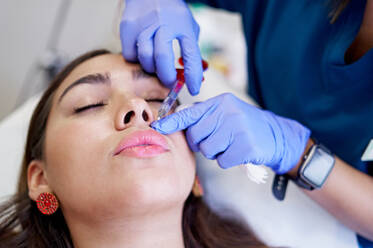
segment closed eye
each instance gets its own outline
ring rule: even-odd
[[[145,101],[150,102],[158,102],[162,103],[164,100],[165,99],[161,99],[155,98],[157,99],[145,99]]]
[[[77,114],[85,111],[91,109],[101,107],[107,105],[103,102],[98,102],[98,103],[86,105],[87,106],[79,107],[74,109],[74,113]],[[165,100],[163,99],[146,99],[147,102],[157,102],[161,103]]]
[[[77,108],[74,109],[74,113],[77,114],[87,110],[90,109],[101,107],[107,105],[103,102],[97,102],[99,103],[91,104],[81,107]]]

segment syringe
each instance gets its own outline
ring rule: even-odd
[[[171,90],[168,95],[163,102],[158,112],[158,116],[157,120],[158,120],[166,116],[167,114],[173,106],[177,99],[178,95],[184,84],[184,82],[183,80],[179,80],[179,71],[181,71],[181,69],[177,69],[178,71],[178,78],[175,85],[174,86]]]
[[[184,73],[184,69],[176,69],[177,71],[177,79],[175,84],[171,90],[170,91],[168,95],[162,103],[162,104],[158,112],[158,115],[157,120],[158,120],[166,116],[173,106],[177,99],[178,95],[182,88],[185,82]],[[208,68],[208,64],[206,61],[202,60],[202,64],[203,70],[204,71]],[[182,58],[179,58],[179,61],[180,65],[184,65],[183,64]]]

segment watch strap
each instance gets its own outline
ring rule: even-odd
[[[272,192],[276,199],[280,200],[280,201],[284,200],[289,179],[289,176],[285,174],[281,175],[276,174],[272,185]]]
[[[308,190],[314,190],[315,188],[302,179],[299,175],[299,172],[296,177],[296,178],[292,181],[300,187]]]
[[[301,164],[298,169],[296,178],[292,180],[294,181],[293,182],[299,186],[299,187],[304,188],[308,190],[314,190],[315,188],[307,182],[303,180],[301,176],[300,175],[301,171],[305,165],[305,162],[306,160],[310,155],[313,149],[317,149],[316,148],[319,143],[318,142],[314,140],[314,144],[309,148],[306,154],[302,157],[302,161]]]

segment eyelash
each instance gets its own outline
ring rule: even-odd
[[[89,109],[100,107],[102,107],[106,105],[105,103],[101,101],[102,102],[98,102],[94,104],[90,104],[82,107],[75,108],[74,111],[75,114],[78,114]],[[144,101],[151,102],[158,102],[162,103],[164,99],[147,99]]]
[[[82,107],[76,108],[74,109],[74,113],[76,114],[80,113],[89,109],[105,106],[105,105],[107,105],[102,102],[98,102],[94,104],[90,104]]]

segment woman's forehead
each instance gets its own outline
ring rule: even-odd
[[[116,83],[120,82],[121,86],[125,85],[130,87],[135,86],[138,88],[142,88],[145,90],[153,90],[155,89],[167,92],[167,88],[163,87],[155,76],[150,75],[145,73],[139,64],[135,64],[125,61],[121,54],[107,54],[103,55],[100,55],[85,61],[76,67],[66,78],[58,89],[57,96],[61,95],[65,89],[78,80],[87,76],[100,74],[103,75],[108,76],[112,83]],[[136,84],[134,81],[140,81],[140,80],[144,82]],[[149,80],[141,80],[143,79],[151,79]]]
[[[89,59],[85,61],[72,70],[72,71],[64,81],[62,86],[66,87],[70,84],[81,78],[85,76],[99,73],[104,74],[108,74],[106,73],[112,74],[116,72],[120,72],[123,77],[130,76],[132,70],[138,69],[141,67],[137,64],[133,64],[126,62],[120,54],[103,54],[105,55],[100,55]]]

